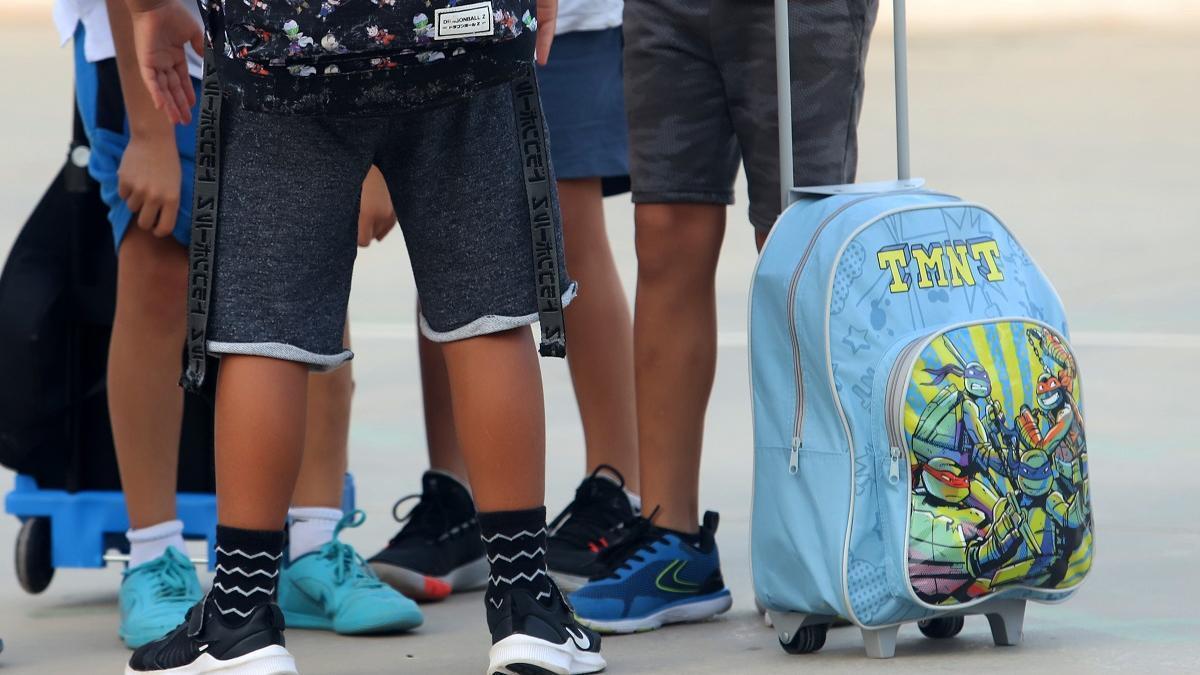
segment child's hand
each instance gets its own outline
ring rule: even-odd
[[[195,95],[188,72],[184,45],[190,43],[198,53],[203,53],[203,32],[184,5],[176,0],[127,0],[131,12],[136,52],[142,78],[157,109],[164,111],[172,122],[179,124],[189,124],[191,119],[191,108],[195,102]]]
[[[358,246],[367,247],[375,240],[382,241],[396,224],[397,219],[385,180],[377,167],[372,166],[363,184],[358,225]]]
[[[545,66],[548,60],[552,42],[555,34],[558,0],[537,0],[536,15],[538,26],[535,55],[538,64]]]
[[[179,155],[172,136],[157,138],[134,135],[123,154],[118,173],[118,193],[137,218],[137,226],[161,238],[171,235],[176,223],[181,191],[181,169]]]

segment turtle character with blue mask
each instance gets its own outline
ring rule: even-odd
[[[926,368],[925,372],[932,378],[925,386],[940,386],[951,376],[963,378],[962,387],[948,382],[925,407],[912,433],[911,446],[918,469],[936,457],[952,459],[967,473],[987,470],[1003,471],[1008,460],[1007,424],[1002,406],[992,398],[993,386],[991,376],[981,363],[967,360],[947,336],[941,336],[942,343],[955,362],[936,368]],[[991,514],[993,506],[999,497],[986,481],[972,481],[971,501]]]
[[[1014,584],[1051,588],[1059,588],[1073,585],[1081,579],[1090,566],[1091,556],[1090,535],[1085,548],[1068,546],[1066,540],[1069,533],[1085,528],[1089,521],[1088,492],[1086,482],[1080,491],[1067,497],[1055,489],[1056,471],[1051,455],[1041,448],[1031,448],[1023,451],[1002,482],[1003,501],[1008,502],[1005,506],[1016,506],[1019,516],[1020,547],[1012,557],[991,579],[991,588]]]

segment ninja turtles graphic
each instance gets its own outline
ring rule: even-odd
[[[904,423],[913,483],[909,532],[908,575],[917,597],[930,604],[954,605],[1014,586],[1062,590],[1077,585],[1091,566],[1092,524],[1088,495],[1087,456],[1076,363],[1064,339],[1040,325],[1004,321],[956,329],[937,337],[920,353],[904,401]]]

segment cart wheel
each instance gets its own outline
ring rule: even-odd
[[[31,594],[38,594],[45,590],[51,582],[55,571],[52,565],[51,542],[51,523],[47,517],[34,517],[26,520],[22,525],[17,537],[15,549],[15,564],[17,577],[22,589]]]
[[[779,640],[781,646],[788,654],[803,654],[810,653],[820,650],[825,644],[828,626],[824,625],[814,625],[799,628],[789,642],[785,642],[782,636]]]
[[[946,639],[951,638],[960,633],[964,626],[964,618],[960,616],[954,616],[925,620],[918,622],[918,629],[927,637],[933,639]]]

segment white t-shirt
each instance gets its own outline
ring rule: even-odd
[[[568,32],[599,30],[616,27],[622,24],[623,0],[559,0],[556,34],[560,35]]]
[[[85,30],[84,54],[89,63],[116,57],[105,0],[55,0],[53,11],[53,18],[63,46],[74,36],[77,24],[82,23]],[[188,69],[191,76],[198,79],[203,77],[203,60],[188,44],[185,48],[188,61]],[[193,0],[180,0],[188,7],[199,25],[202,21],[199,12],[198,4]]]

